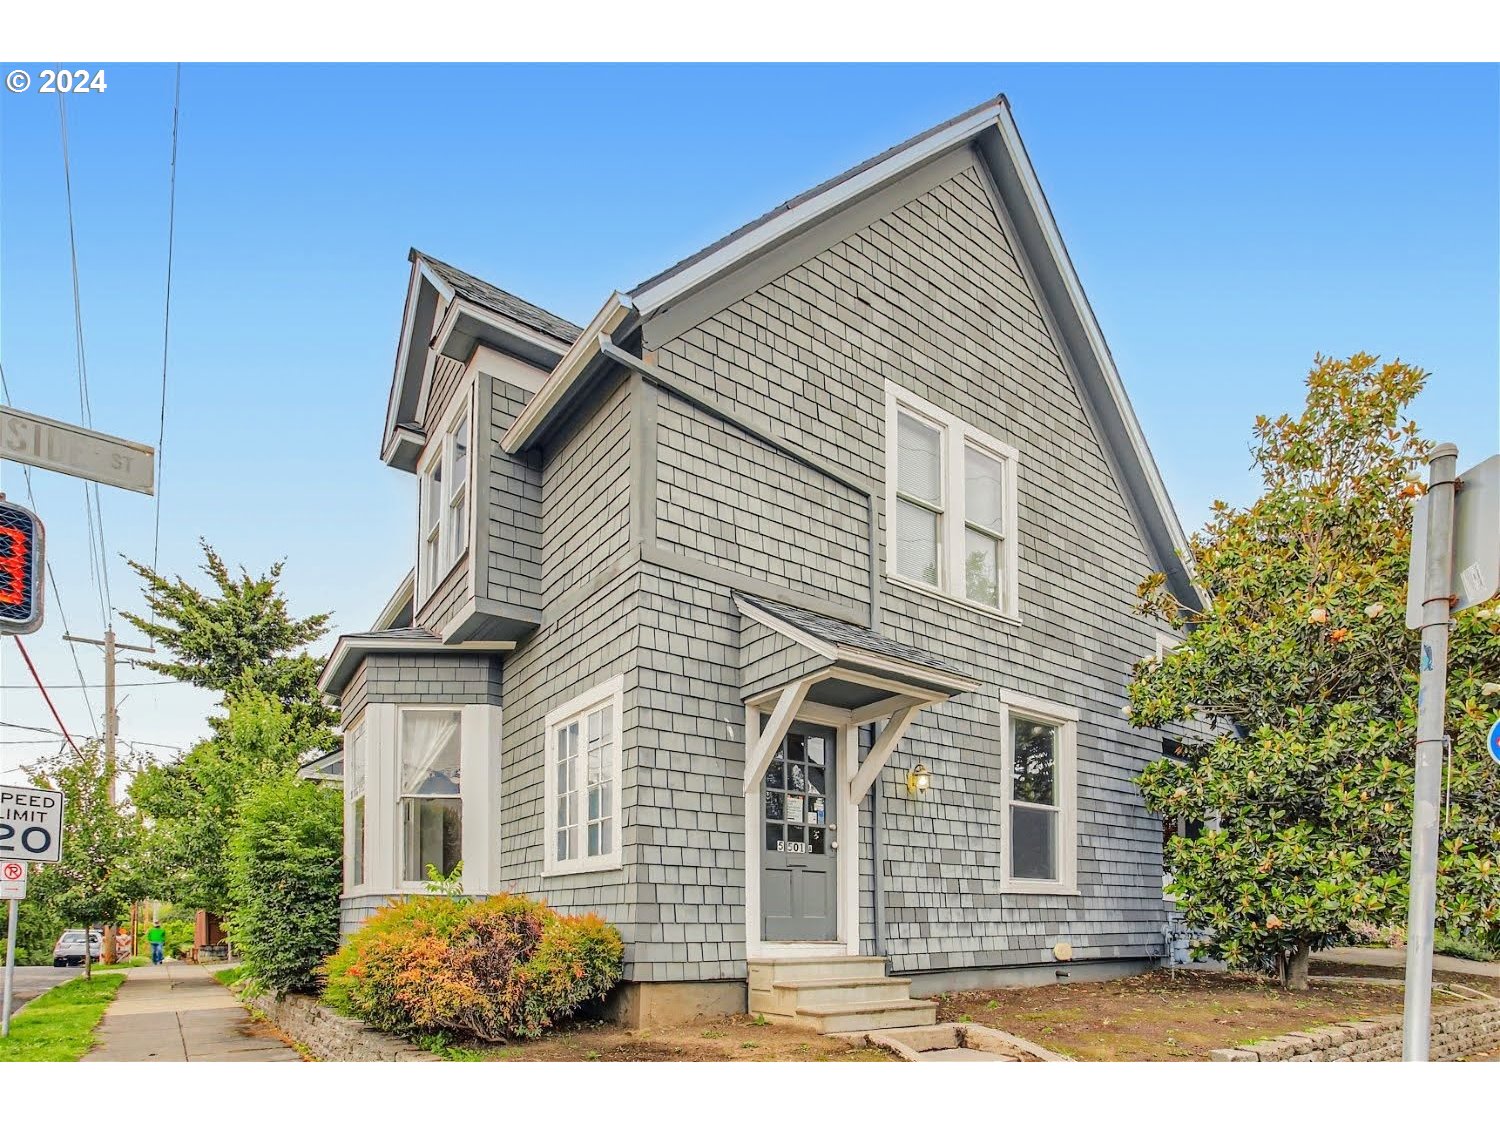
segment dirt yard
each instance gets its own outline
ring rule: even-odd
[[[1206,1061],[1211,1050],[1325,1024],[1372,1015],[1399,1013],[1402,1001],[1401,989],[1386,986],[1314,982],[1306,993],[1287,993],[1257,977],[1212,972],[1164,970],[1114,981],[1059,984],[1030,988],[968,991],[940,996],[939,1020],[972,1021],[1003,1030],[1075,1059],[1093,1061]],[[1434,1004],[1452,1001],[1439,993]]]
[[[775,1023],[757,1024],[753,1017],[742,1015],[701,1021],[679,1027],[633,1031],[602,1023],[576,1023],[561,1028],[534,1042],[521,1042],[480,1052],[465,1052],[461,1057],[491,1061],[668,1061],[691,1062],[753,1061],[893,1061],[893,1056],[882,1050],[852,1046],[840,1040]]]

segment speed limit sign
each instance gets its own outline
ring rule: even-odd
[[[27,866],[24,862],[12,861],[0,862],[0,900],[13,899],[22,899],[26,898],[27,876]]]
[[[21,862],[56,862],[60,861],[63,818],[63,796],[55,791],[0,785],[0,863],[10,860]]]

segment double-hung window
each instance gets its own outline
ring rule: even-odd
[[[546,824],[544,874],[559,874],[619,867],[621,860],[619,799],[620,795],[622,706],[622,681],[618,677],[590,691],[549,714],[546,726],[545,781]]]
[[[924,588],[948,598],[1010,617],[1016,616],[1016,453],[1015,449],[895,385],[887,383],[887,574],[895,582]]]
[[[366,827],[365,795],[366,781],[366,751],[365,728],[362,722],[345,735],[345,771],[347,779],[346,794],[347,851],[346,866],[346,885],[350,888],[361,887],[365,881]]]
[[[421,536],[419,570],[423,596],[431,593],[463,555],[468,545],[470,453],[471,441],[470,410],[464,397],[463,405],[431,444],[421,469],[419,532]]]
[[[430,869],[435,869],[439,876],[449,876],[462,859],[461,716],[460,709],[422,708],[402,708],[399,719],[400,771],[401,879],[408,884],[428,880]]]
[[[1042,893],[1074,893],[1076,889],[1076,710],[1002,692],[1002,709],[1004,748],[1002,834],[1004,889]]]

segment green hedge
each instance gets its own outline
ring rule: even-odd
[[[601,998],[621,979],[624,946],[617,931],[595,915],[566,916],[524,896],[504,894],[476,901],[429,894],[391,905],[374,914],[327,962],[325,999],[336,1008],[381,1030],[409,1036],[450,1031],[488,1041],[534,1037],[587,1002]]]
[[[316,991],[319,965],[338,946],[343,847],[341,791],[288,777],[272,781],[254,791],[240,807],[239,822],[229,841],[229,879],[235,905],[227,918],[228,935],[242,959],[247,977],[279,994],[291,991]]]

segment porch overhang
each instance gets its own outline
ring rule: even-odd
[[[748,739],[743,792],[750,793],[760,781],[792,723],[807,705],[815,705],[825,714],[835,714],[846,726],[886,721],[871,750],[849,783],[851,800],[858,803],[868,791],[880,769],[921,710],[980,687],[980,682],[955,670],[937,658],[868,629],[749,595],[737,594],[734,603],[746,622],[779,635],[796,646],[789,675],[761,686],[746,698],[746,705],[769,716],[759,733]]]

